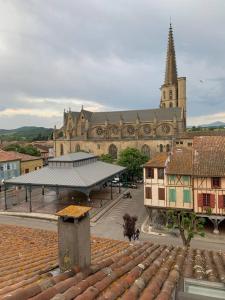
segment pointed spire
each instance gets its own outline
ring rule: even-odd
[[[137,124],[140,123],[140,118],[138,113],[137,111],[136,118],[136,122]]]
[[[176,60],[175,49],[174,45],[173,32],[172,25],[170,21],[170,24],[168,38],[168,43],[167,54],[166,67],[165,80],[165,84],[176,84],[177,82],[177,75]]]

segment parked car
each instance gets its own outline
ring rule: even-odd
[[[128,187],[133,189],[137,189],[137,185],[133,183],[129,183],[131,184],[128,184]]]
[[[141,183],[139,184],[143,183],[143,179],[138,179],[137,178],[136,183]]]

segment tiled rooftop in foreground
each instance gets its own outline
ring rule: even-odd
[[[182,276],[214,282],[220,282],[225,283],[225,253],[219,252],[192,249],[188,250],[178,247],[153,244],[149,242],[139,242],[131,243],[100,238],[92,238],[91,242],[92,250],[92,263],[89,268],[82,270],[75,266],[72,270],[54,276],[51,271],[57,267],[57,234],[53,232],[6,225],[0,225],[0,299],[23,300],[27,299],[38,300],[50,299],[64,300],[75,299],[79,300],[98,299],[147,299],[163,300],[170,299],[177,282]]]

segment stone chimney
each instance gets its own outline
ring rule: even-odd
[[[90,265],[91,261],[91,253],[90,230],[90,223],[89,212],[91,208],[89,207],[71,205],[56,213],[58,217],[58,240],[59,262],[60,271],[63,272],[70,269],[75,266],[80,266],[78,267],[83,268]]]

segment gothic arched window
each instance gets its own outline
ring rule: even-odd
[[[170,152],[170,144],[167,144],[166,147],[166,152]]]
[[[110,156],[114,159],[117,159],[117,147],[113,144],[112,143],[109,147],[109,151],[108,152]]]
[[[150,160],[150,150],[149,146],[145,144],[145,145],[142,146],[141,151],[144,155],[146,155]]]
[[[63,144],[60,144],[60,155],[64,155],[64,151]]]
[[[169,92],[169,98],[171,101],[173,97],[173,93],[171,89]]]
[[[159,147],[160,148],[160,152],[163,152],[163,145],[161,143]]]

